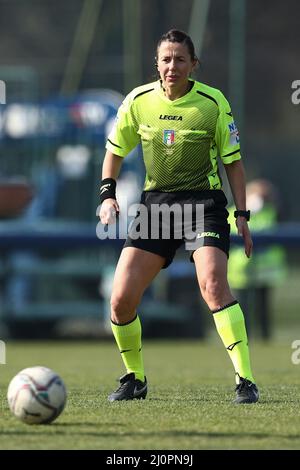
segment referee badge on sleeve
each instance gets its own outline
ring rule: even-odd
[[[237,126],[236,126],[235,122],[231,122],[228,126],[230,134],[230,145],[232,145],[232,146],[236,145],[240,142],[239,133]]]

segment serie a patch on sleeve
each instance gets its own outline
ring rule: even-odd
[[[229,124],[228,125],[229,130],[230,134],[230,145],[234,146],[234,145],[238,144],[240,140],[239,136],[239,132],[237,127],[234,121]]]

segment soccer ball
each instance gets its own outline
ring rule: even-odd
[[[8,388],[7,397],[10,409],[15,416],[25,423],[30,424],[45,424],[50,423],[56,419],[61,413],[65,407],[67,395],[64,383],[57,373],[46,367],[36,366],[21,370],[11,381]]]

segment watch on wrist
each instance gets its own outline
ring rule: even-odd
[[[250,210],[237,210],[235,211],[234,212],[234,217],[236,218],[240,216],[245,217],[248,222],[250,219]]]

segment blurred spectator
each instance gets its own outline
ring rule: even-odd
[[[228,265],[228,277],[230,285],[236,292],[237,297],[244,307],[245,315],[248,328],[251,332],[251,320],[255,318],[260,328],[261,336],[265,339],[271,338],[271,301],[270,296],[272,288],[281,283],[286,274],[286,267],[285,252],[281,246],[273,245],[264,247],[254,247],[253,253],[250,259],[244,256],[244,248],[239,246],[232,247]],[[275,227],[278,221],[280,211],[278,194],[272,183],[267,180],[261,179],[257,179],[249,183],[246,188],[247,207],[251,212],[251,217],[249,225],[252,232],[271,229]],[[229,207],[229,222],[233,228],[235,225],[235,221],[233,213],[235,209],[234,207]]]
[[[21,216],[31,203],[34,193],[32,185],[28,182],[26,178],[20,176],[8,177],[0,176],[0,219],[1,221],[14,219]],[[1,303],[5,303],[6,296],[9,291],[9,297],[13,300],[19,288],[13,290],[15,291],[10,293],[10,287],[9,282],[5,283],[1,288]],[[14,254],[8,255],[8,259],[14,260]],[[4,261],[5,269],[6,271],[6,264]],[[2,314],[2,308],[1,310],[1,316]],[[13,297],[11,298],[11,293]]]
[[[31,301],[34,296],[34,288],[35,280],[33,275],[23,273],[25,268],[29,269],[36,264],[39,258],[36,251],[26,250],[16,250],[8,253],[6,260],[9,270],[9,274],[6,279],[4,291],[4,298],[5,308],[12,314],[22,312],[25,306]],[[27,207],[24,203],[22,209],[10,215],[20,222],[27,223],[39,220],[46,217],[53,217],[55,213],[56,207],[58,190],[61,183],[55,169],[43,168],[39,173],[38,181],[34,185],[34,193],[31,188],[31,193],[32,199],[27,199]],[[19,273],[20,267],[23,272]],[[14,196],[17,197],[17,191]],[[21,194],[20,188],[19,193]]]
[[[25,178],[21,177],[17,177],[9,178],[0,177],[0,219],[8,219],[13,218],[20,215],[24,209],[28,206],[33,196],[33,191],[32,187]]]

